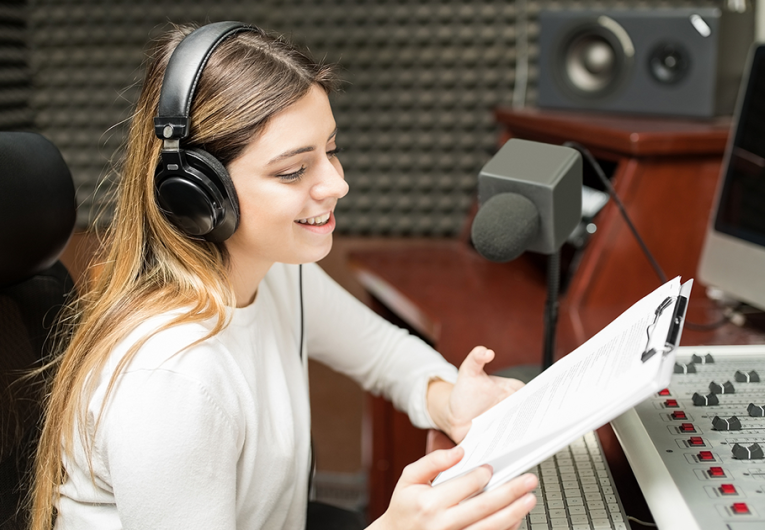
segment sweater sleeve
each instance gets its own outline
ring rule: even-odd
[[[303,291],[308,353],[311,357],[352,378],[373,394],[381,394],[390,399],[396,408],[407,413],[414,425],[421,428],[436,427],[427,412],[425,396],[428,382],[433,379],[442,379],[449,382],[456,381],[457,369],[443,359],[440,354],[420,339],[391,324],[379,316],[336,283],[317,264],[303,265]]]
[[[230,401],[213,392],[189,375],[161,369],[132,371],[121,376],[113,397],[104,413],[96,445],[97,454],[108,472],[120,518],[124,529],[236,529],[236,467],[241,444],[239,427]]]

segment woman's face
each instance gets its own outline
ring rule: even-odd
[[[307,263],[319,260],[327,255],[332,246],[332,233],[335,227],[334,210],[338,199],[346,195],[348,188],[337,153],[336,137],[337,129],[327,95],[320,87],[314,85],[304,97],[272,118],[265,129],[228,168],[239,198],[240,222],[238,229],[225,243],[236,263],[256,260],[270,265],[275,262],[292,263]]]

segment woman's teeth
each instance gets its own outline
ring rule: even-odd
[[[298,219],[297,222],[302,224],[317,225],[319,226],[327,223],[330,217],[329,211],[328,213],[315,217],[303,219]]]

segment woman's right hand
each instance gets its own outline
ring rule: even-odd
[[[492,472],[490,466],[482,466],[462,476],[451,479],[434,487],[430,483],[439,473],[455,465],[463,456],[464,450],[458,446],[451,449],[435,451],[406,467],[394,490],[388,510],[370,526],[368,530],[459,530],[463,529],[478,530],[504,530],[517,528],[525,516],[535,505],[536,497],[530,492],[538,486],[537,476],[526,474],[493,489],[474,496],[484,488],[491,478]]]

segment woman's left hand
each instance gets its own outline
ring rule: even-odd
[[[524,386],[524,382],[514,379],[488,375],[483,367],[494,359],[494,351],[479,345],[471,351],[460,366],[457,381],[454,385],[438,380],[431,382],[428,391],[428,407],[434,421],[454,442],[459,443],[467,434],[473,419]]]

